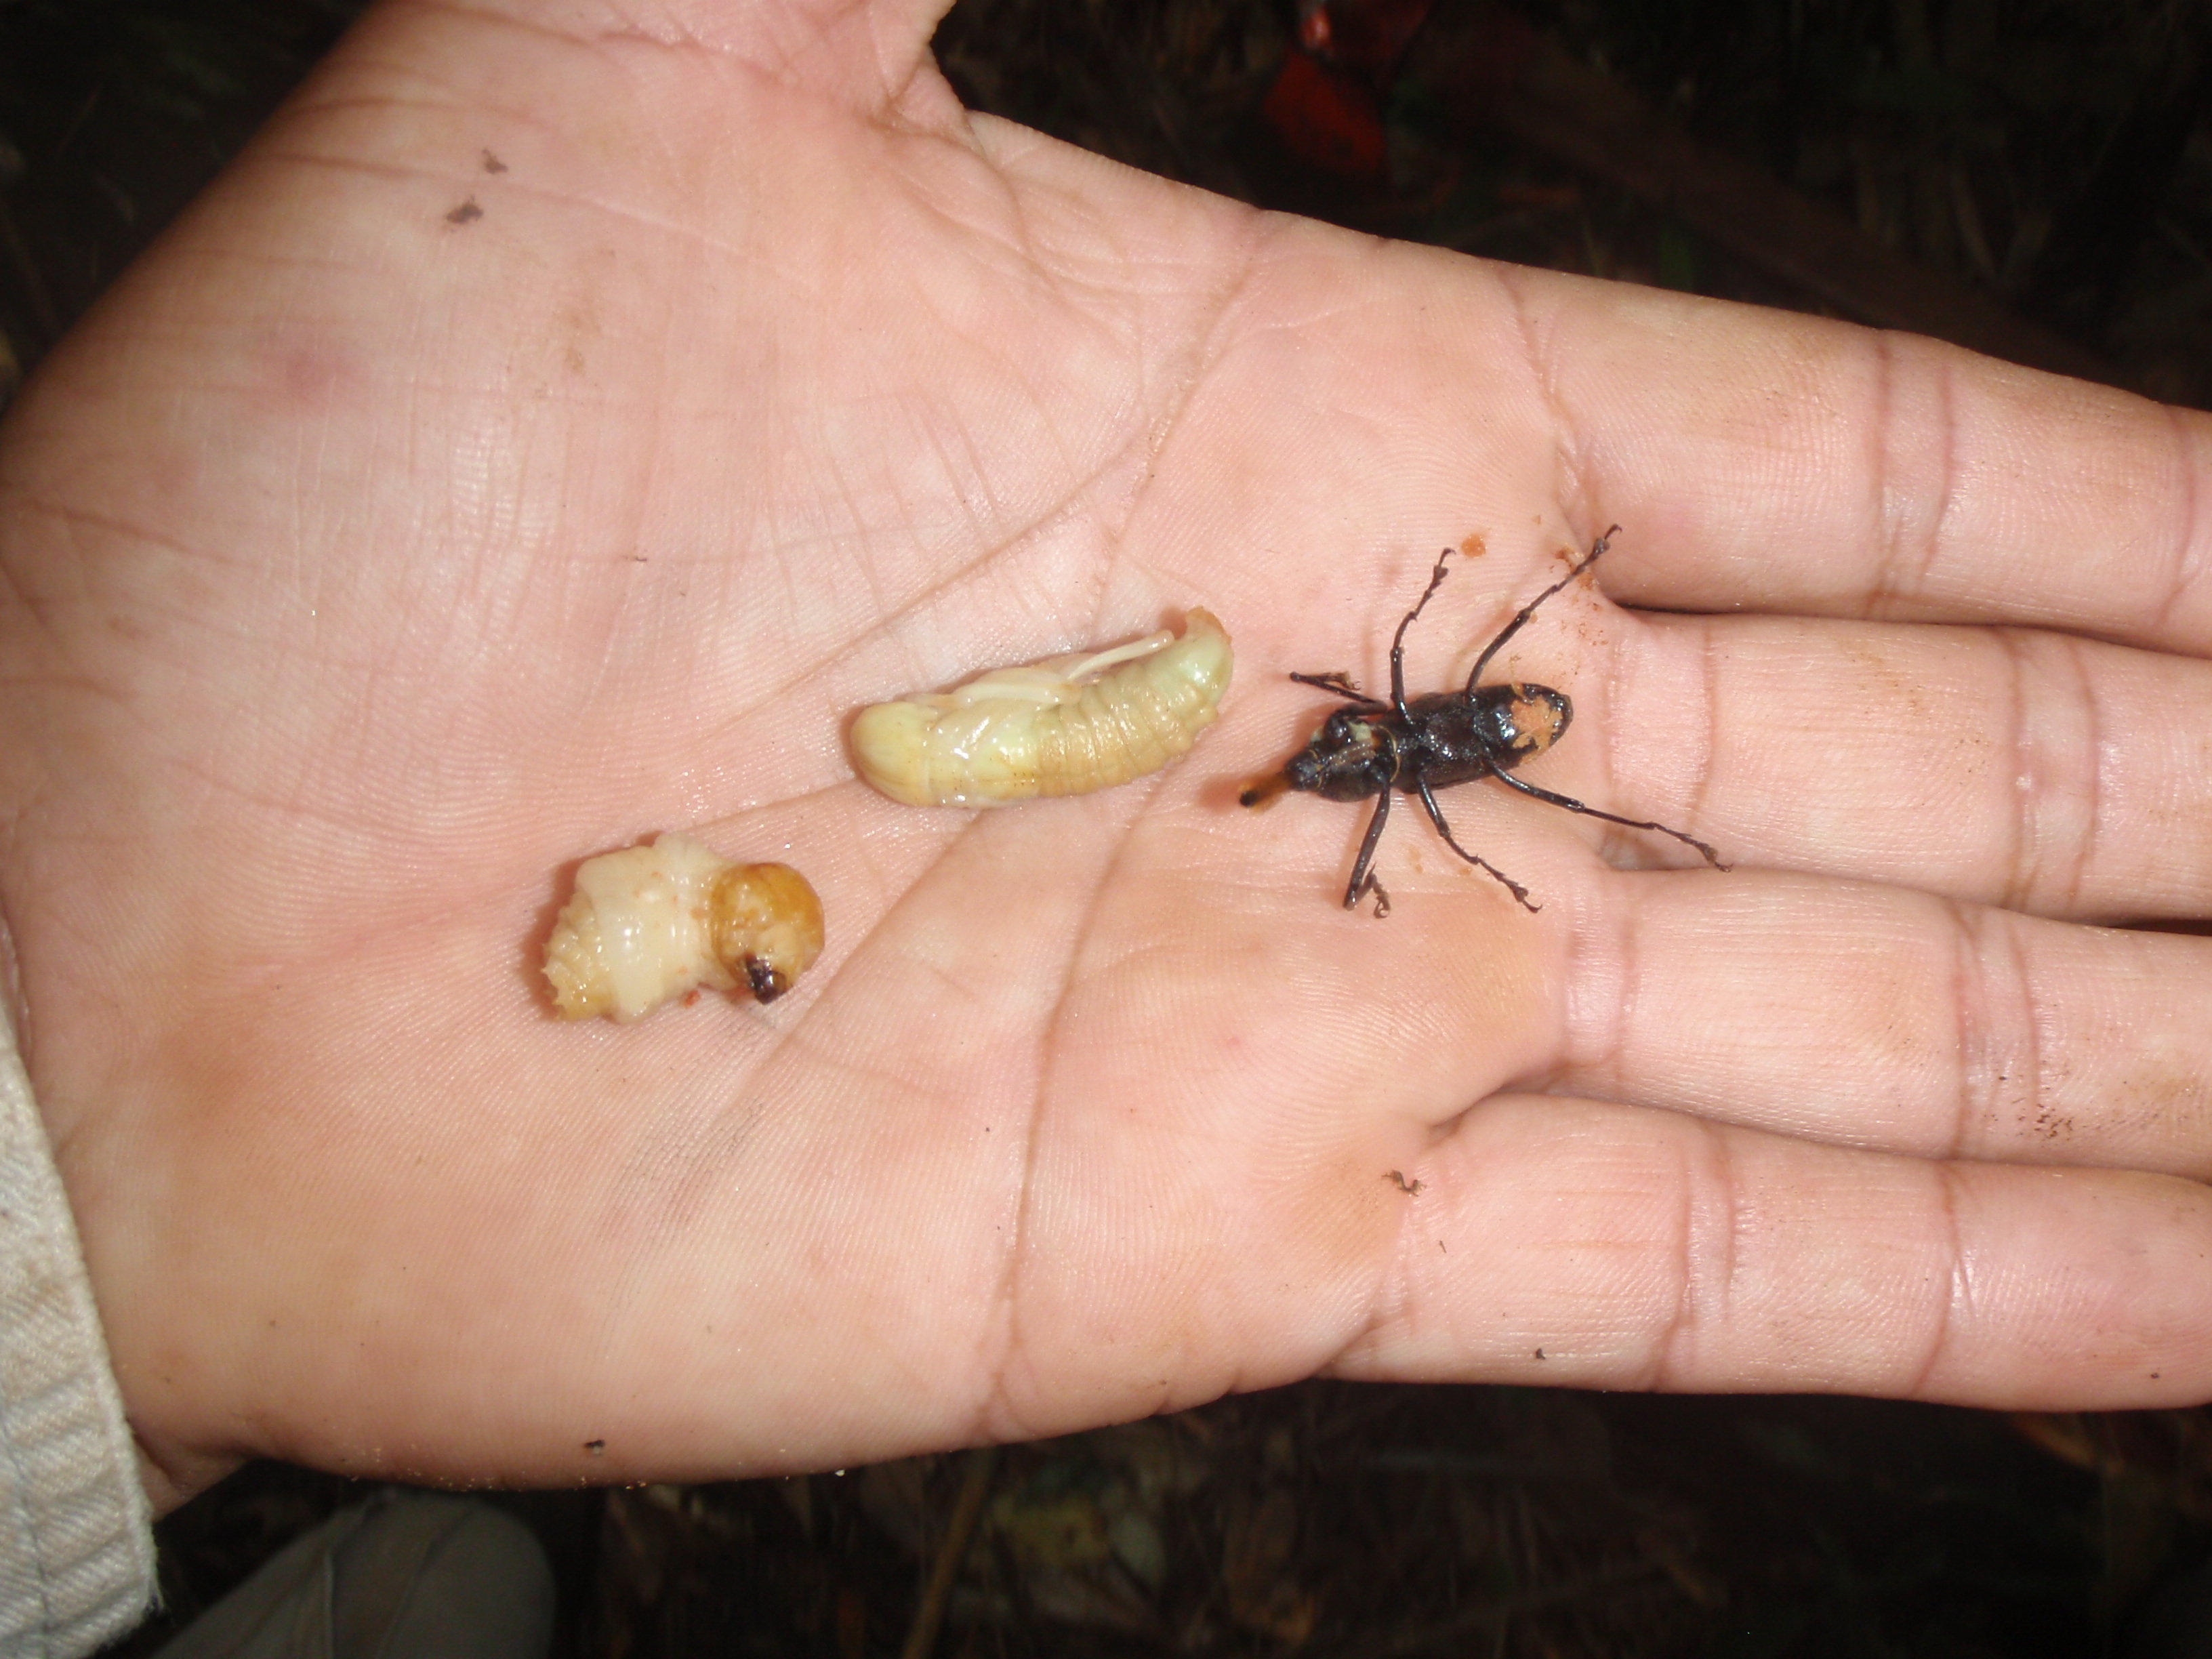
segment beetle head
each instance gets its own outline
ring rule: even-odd
[[[1346,708],[1335,711],[1278,773],[1253,781],[1242,791],[1239,802],[1246,807],[1265,807],[1286,792],[1314,793],[1331,800],[1349,801],[1371,797],[1387,790],[1396,775],[1398,758],[1393,738],[1373,721]]]
[[[1396,745],[1384,728],[1352,709],[1340,708],[1332,713],[1305,746],[1287,763],[1281,776],[1288,790],[1316,793],[1328,799],[1350,801],[1372,797],[1388,788],[1397,774]]]

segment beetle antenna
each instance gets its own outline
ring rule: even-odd
[[[1616,524],[1598,538],[1589,553],[1574,563],[1565,574],[1520,610],[1484,650],[1471,672],[1466,686],[1469,696],[1475,690],[1482,671],[1501,647],[1528,622],[1536,609],[1580,576],[1607,550],[1612,538],[1620,532],[1621,526]]]

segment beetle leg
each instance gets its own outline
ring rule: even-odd
[[[1489,873],[1509,890],[1524,908],[1534,914],[1541,908],[1528,899],[1526,889],[1483,859],[1458,843],[1442,813],[1426,778],[1415,781],[1418,794],[1433,824],[1448,846],[1464,860]]]
[[[1620,526],[1615,524],[1596,540],[1589,554],[1575,562],[1565,575],[1523,607],[1486,647],[1474,665],[1467,682],[1467,693],[1472,696],[1483,669],[1502,647],[1524,625],[1540,605],[1572,582],[1607,550],[1612,537],[1620,532]]]
[[[1402,719],[1412,719],[1407,708],[1404,684],[1403,661],[1404,638],[1408,628],[1419,614],[1447,575],[1447,562],[1452,550],[1447,547],[1440,554],[1425,589],[1413,607],[1402,618],[1395,632],[1391,654],[1392,689],[1391,704]]]
[[[1724,872],[1732,867],[1720,860],[1714,848],[1700,840],[1657,822],[1632,820],[1589,806],[1581,801],[1534,785],[1493,767],[1493,775],[1499,781],[1524,794],[1577,814],[1595,817],[1626,827],[1658,832],[1675,839],[1698,851],[1711,866]]]
[[[1388,915],[1388,901],[1373,876],[1370,869],[1389,811],[1389,792],[1386,787],[1378,796],[1377,805],[1362,843],[1343,902],[1345,909],[1357,909],[1363,897],[1371,888],[1378,896],[1377,916]]]
[[[1287,676],[1293,681],[1329,692],[1365,709],[1376,712],[1386,710],[1389,706],[1359,691],[1344,671],[1334,671],[1322,675],[1293,672]]]

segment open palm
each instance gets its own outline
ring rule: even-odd
[[[58,1144],[134,1424],[171,1497],[252,1452],[434,1479],[550,1481],[798,1468],[1121,1419],[1316,1372],[1683,1388],[1854,1389],[2002,1404],[2201,1399],[2212,1378],[2211,1205],[2212,1047],[2204,940],[2083,927],[2081,919],[2204,915],[2212,896],[2212,533],[2193,519],[2208,432],[2197,419],[1918,343],[1386,246],[1180,190],[960,109],[929,59],[918,6],[394,4],[369,18],[220,186],[80,331],[12,416],[0,465],[2,897],[33,1083]],[[1624,870],[1684,852],[1482,787],[1443,796],[1457,835],[1531,890],[1533,917],[1403,811],[1382,846],[1389,920],[1336,904],[1365,813],[1304,799],[1243,814],[1237,784],[1281,763],[1328,702],[1284,672],[1345,669],[1370,687],[1439,546],[1480,536],[1409,637],[1412,690],[1453,684],[1501,621],[1615,520],[1604,589],[1560,594],[1491,670],[1568,690],[1576,725],[1531,779],[1714,842],[1735,869]],[[1149,629],[1197,603],[1224,619],[1239,653],[1223,717],[1186,763],[1125,790],[988,814],[902,809],[853,780],[842,727],[864,702]],[[574,860],[667,829],[806,871],[828,911],[824,959],[773,1008],[707,1000],[627,1028],[554,1020],[534,961]]]

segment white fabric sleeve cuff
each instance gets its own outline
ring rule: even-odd
[[[149,1613],[155,1597],[155,1568],[148,1503],[68,1203],[9,1021],[0,1010],[0,1659],[76,1659],[130,1630]]]

